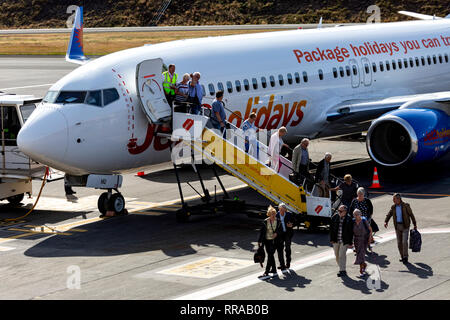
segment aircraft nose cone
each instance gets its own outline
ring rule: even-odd
[[[32,159],[39,162],[52,166],[57,167],[64,161],[66,155],[68,143],[68,127],[66,118],[58,108],[54,107],[39,106],[32,114],[23,127],[19,132],[17,139],[18,146],[21,151]]]

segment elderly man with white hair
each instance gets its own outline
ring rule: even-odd
[[[279,237],[277,247],[278,258],[280,265],[279,269],[283,271],[290,268],[291,256],[291,244],[293,235],[294,217],[291,213],[287,211],[287,206],[283,203],[278,204],[278,212],[276,216],[280,221],[281,225]],[[283,248],[286,254],[286,264],[284,259]]]
[[[296,176],[297,177],[301,176],[307,179],[307,184],[306,184],[309,188],[312,186],[312,182],[314,181],[312,176],[309,172],[309,157],[308,148],[310,140],[305,138],[293,149],[292,165],[293,171]]]
[[[199,82],[201,75],[199,72],[193,72],[195,73],[191,76],[192,80],[190,82],[189,80],[188,89],[189,87],[188,94],[188,99],[187,101],[192,104],[191,113],[194,114],[199,114],[200,110],[201,110],[202,100],[205,95],[205,94],[202,87]]]

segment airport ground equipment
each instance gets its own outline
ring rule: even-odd
[[[46,166],[42,164],[37,163],[21,152],[17,146],[17,134],[28,118],[41,100],[41,99],[31,95],[19,95],[0,93],[1,142],[0,195],[0,200],[6,200],[12,204],[16,205],[20,203],[26,194],[31,196],[32,192],[32,179],[42,179],[46,171]],[[53,170],[50,180],[55,180],[61,178],[61,174]]]

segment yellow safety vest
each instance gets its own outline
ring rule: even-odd
[[[177,77],[178,77],[176,73],[174,73],[172,80],[171,82],[170,77],[170,76],[168,71],[166,71],[162,73],[163,77],[164,77],[163,86],[164,89],[166,94],[171,95],[175,95],[175,90],[170,88],[171,85],[175,85],[177,81]]]

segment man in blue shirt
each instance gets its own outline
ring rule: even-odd
[[[211,116],[212,124],[214,128],[221,131],[222,132],[224,132],[225,128],[226,119],[226,115],[224,106],[223,97],[224,92],[219,90],[216,94],[216,98],[212,104],[212,111]]]
[[[385,221],[385,228],[387,228],[390,218],[393,217],[395,230],[396,232],[398,247],[401,258],[400,261],[407,265],[408,261],[408,238],[410,225],[412,220],[415,230],[417,230],[416,220],[408,203],[403,202],[400,194],[396,193],[393,197],[394,204],[387,215]]]
[[[199,114],[201,110],[202,100],[205,94],[204,95],[203,89],[199,82],[201,76],[199,72],[195,72],[192,76],[192,80],[190,82],[189,80],[188,89],[188,97],[187,101],[192,104],[191,111],[192,114]]]
[[[256,113],[252,112],[247,120],[245,120],[242,126],[242,129],[244,133],[245,141],[245,151],[254,157],[258,159],[259,151],[259,150],[256,133],[258,129],[255,125],[255,120],[257,116]]]

